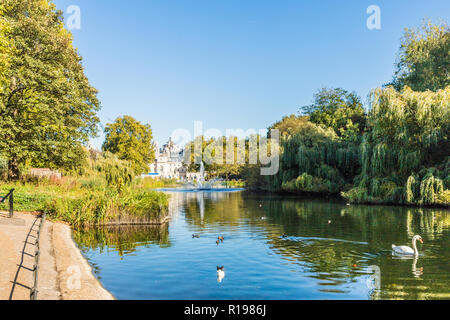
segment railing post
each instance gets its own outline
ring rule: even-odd
[[[36,241],[35,246],[36,246],[35,257],[35,264],[33,270],[33,286],[30,291],[30,300],[37,300],[38,294],[38,274],[39,270],[40,252],[40,236],[43,230],[44,225],[46,220],[46,215],[44,212],[41,217],[41,222],[38,229],[36,237]]]
[[[12,218],[14,213],[14,189],[12,189],[10,194],[9,201],[9,217]]]

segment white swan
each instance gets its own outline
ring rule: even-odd
[[[412,239],[412,247],[414,248],[411,248],[407,246],[397,246],[393,244],[392,247],[392,249],[395,254],[402,255],[411,255],[418,256],[419,254],[416,244],[417,239],[418,240],[422,243],[423,243],[422,237],[419,235],[415,235]]]

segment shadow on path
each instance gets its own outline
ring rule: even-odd
[[[13,300],[14,293],[17,285],[27,289],[31,291],[32,287],[18,281],[19,275],[22,269],[32,272],[34,271],[34,265],[30,266],[26,266],[24,263],[24,256],[35,257],[35,255],[27,252],[26,251],[28,245],[35,247],[35,242],[30,242],[28,239],[33,238],[37,239],[37,230],[34,230],[37,222],[41,217],[37,216],[30,228],[24,241],[24,245],[21,254],[21,260],[17,270],[13,281],[12,281],[12,286],[9,298],[9,300]],[[32,232],[36,234],[34,236]],[[36,226],[39,228],[39,225]]]

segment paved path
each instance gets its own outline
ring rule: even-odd
[[[100,282],[93,276],[91,268],[78,249],[73,241],[70,227],[64,224],[56,223],[46,220],[40,238],[40,247],[41,253],[39,267],[38,300],[92,300],[96,299],[107,300],[114,299],[112,295],[101,286]],[[41,219],[35,215],[16,213],[12,219],[8,218],[6,213],[0,212],[0,300],[29,300],[33,280],[32,273],[36,248],[35,244],[37,232]]]

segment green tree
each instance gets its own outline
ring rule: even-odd
[[[357,179],[356,187],[343,195],[354,202],[382,202],[420,204],[435,204],[439,202],[439,197],[449,188],[450,176],[450,145],[449,141],[450,125],[450,87],[433,92],[429,91],[421,92],[416,92],[407,87],[400,93],[390,86],[386,88],[374,90],[371,97],[371,108],[368,121],[368,130],[361,145],[361,155],[362,173]]]
[[[9,26],[6,20],[3,16],[4,8],[4,4],[0,4],[0,95],[4,91],[7,84],[7,71],[9,67],[9,63],[11,55],[12,49],[12,45],[10,40],[8,37],[8,32],[10,31]]]
[[[8,63],[6,70],[2,72],[7,80],[7,84],[0,93],[0,149],[8,161],[8,175],[10,179],[18,178],[20,166],[27,163],[52,167],[73,168],[85,160],[82,147],[90,137],[96,134],[98,120],[96,113],[99,108],[96,89],[92,87],[84,74],[81,58],[72,44],[72,34],[65,29],[61,12],[56,10],[55,6],[51,1],[41,0],[2,0],[1,15],[2,21],[8,23],[8,36],[14,42],[14,53],[7,56]]]
[[[291,136],[295,134],[304,123],[308,121],[308,116],[299,116],[292,114],[290,116],[286,116],[282,118],[283,119],[275,123],[270,127],[269,126],[269,131],[272,129],[278,129],[280,133],[280,137],[282,138],[286,138]]]
[[[116,119],[114,123],[108,124],[105,129],[106,138],[102,147],[103,151],[108,151],[117,155],[119,159],[130,161],[133,169],[136,174],[148,172],[150,163],[154,161],[155,158],[151,126],[148,124],[142,124],[130,116],[124,116]]]
[[[314,104],[301,108],[301,112],[310,116],[309,120],[314,123],[322,126],[326,128],[332,128],[337,135],[345,139],[351,139],[355,140],[363,131],[365,127],[366,118],[363,106],[359,97],[353,92],[350,93],[344,89],[338,88],[331,89],[323,88],[318,91],[314,96]]]
[[[450,84],[450,28],[445,22],[440,25],[434,25],[429,21],[425,21],[420,28],[410,29],[406,29],[402,39],[398,57],[398,61],[394,78],[392,83],[397,90],[401,91],[405,85],[410,87],[413,91],[423,91],[427,90],[436,91],[439,89],[443,89]]]
[[[359,167],[359,153],[357,147],[338,138],[336,134],[332,128],[324,128],[313,123],[309,122],[305,122],[299,129],[295,135],[281,143],[282,153],[280,159],[280,170],[277,178],[272,179],[272,188],[276,189],[278,188],[289,192],[322,193],[338,193],[347,183],[351,183]]]

